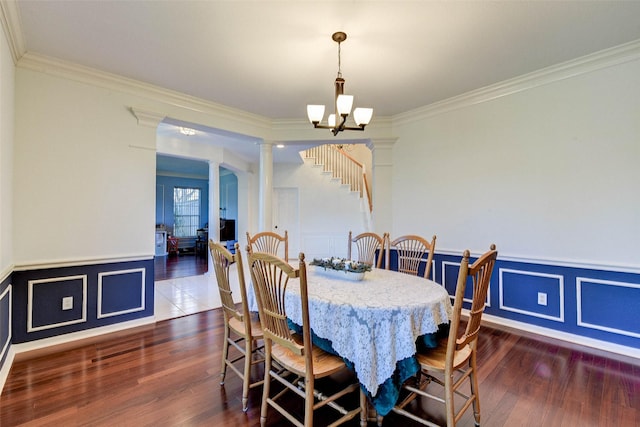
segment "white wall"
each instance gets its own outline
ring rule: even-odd
[[[474,105],[412,120],[393,121],[393,173],[390,177],[392,200],[376,204],[375,220],[394,236],[406,233],[438,235],[438,250],[483,250],[492,242],[498,244],[501,255],[637,266],[639,222],[637,189],[640,175],[636,162],[639,157],[640,64],[637,60],[578,75]],[[35,71],[28,62],[16,70],[16,109],[13,186],[6,184],[11,175],[6,172],[9,129],[2,114],[2,205],[1,209],[2,266],[7,265],[7,236],[13,225],[14,263],[18,264],[153,254],[155,155],[155,130],[139,125],[127,107],[136,106],[189,122],[225,128],[226,115],[185,108],[133,91],[61,78],[52,73]],[[329,233],[344,233],[357,224],[336,213],[341,203],[316,196],[296,167],[277,165],[274,169],[274,187],[300,185],[302,230],[323,230]],[[247,174],[238,185],[248,191],[247,199],[239,201],[239,234],[256,227],[257,175],[246,166]],[[244,116],[227,121],[234,131],[244,127],[257,138],[261,123],[251,126]],[[5,207],[5,196],[15,193],[13,212]],[[10,79],[2,79],[1,91],[10,91]],[[2,95],[3,109],[10,98]]]
[[[359,233],[364,231],[364,223],[358,195],[343,188],[328,175],[322,174],[321,169],[302,164],[277,164],[274,169],[273,182],[274,188],[281,187],[289,188],[294,187],[298,189],[299,216],[299,242],[290,242],[289,256],[294,259],[299,251],[304,251],[307,261],[311,261],[314,257],[337,256],[346,256],[348,235],[349,230]]]
[[[640,115],[640,61],[636,60],[582,74],[481,103],[398,125],[393,129],[399,138],[394,148],[393,204],[393,235],[408,233],[438,236],[437,248],[460,252],[466,248],[482,252],[494,241],[501,255],[611,265],[640,266]]]
[[[14,167],[15,175],[14,235],[15,239],[14,254],[17,265],[24,264],[152,255],[154,251],[155,145],[155,129],[139,125],[127,106],[141,101],[117,92],[19,68],[16,74],[16,137]]]
[[[12,221],[13,199],[13,161],[14,139],[14,83],[15,69],[9,48],[3,30],[0,34],[0,280],[4,278],[4,273],[9,271],[13,263],[12,247],[13,243]]]

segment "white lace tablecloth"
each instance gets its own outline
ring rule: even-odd
[[[427,279],[387,270],[375,269],[367,273],[362,281],[345,280],[324,274],[313,266],[308,266],[308,287],[310,326],[317,336],[330,340],[335,351],[341,356],[353,362],[358,380],[372,395],[376,395],[379,386],[393,375],[397,362],[416,354],[415,340],[421,335],[437,332],[439,324],[448,323],[452,312],[450,298],[444,287]],[[286,305],[287,316],[294,322],[301,325],[302,319],[298,281],[289,281]],[[258,311],[252,288],[248,296],[250,309]]]

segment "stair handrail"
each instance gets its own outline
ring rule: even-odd
[[[337,147],[332,144],[326,144],[313,147],[305,151],[305,157],[313,157],[316,165],[323,165],[323,171],[331,173],[333,178],[340,179],[342,183],[350,186],[351,191],[358,191],[361,199],[366,194],[369,210],[371,213],[373,208],[371,194],[366,178],[366,173],[364,165],[350,155],[341,147]]]
[[[373,209],[372,200],[368,183],[366,177],[366,170],[364,164],[358,161],[346,152],[343,148],[337,147],[336,149],[343,155],[346,157],[361,169],[362,173],[361,172],[362,180],[362,188],[364,188],[364,192],[366,193],[369,210],[371,213]],[[362,196],[362,190],[361,192],[361,198]]]

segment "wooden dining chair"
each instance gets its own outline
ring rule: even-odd
[[[390,269],[390,255],[392,247],[396,249],[398,264],[398,271],[408,274],[419,276],[420,265],[423,261],[425,254],[427,254],[426,264],[424,270],[423,277],[429,279],[435,249],[436,235],[433,236],[431,242],[417,235],[405,235],[397,238],[388,244],[386,250],[386,268]]]
[[[489,285],[497,254],[496,245],[491,245],[490,249],[469,267],[469,250],[464,251],[457,281],[453,311],[448,337],[442,339],[437,348],[416,354],[421,369],[416,376],[402,387],[409,392],[407,397],[393,408],[394,412],[426,425],[435,426],[436,424],[407,410],[407,404],[419,396],[430,398],[445,404],[447,427],[454,427],[467,409],[473,407],[475,424],[480,426],[480,407],[476,361],[477,343]],[[470,277],[473,288],[473,294],[466,327],[459,332],[466,287]],[[443,397],[429,393],[425,390],[432,383],[444,387]],[[469,392],[461,390],[465,383],[469,383]],[[455,395],[463,399],[454,400]]]
[[[286,229],[283,236],[273,232],[259,232],[252,236],[249,232],[246,233],[247,237],[247,242],[251,251],[264,252],[281,257],[286,261],[288,260],[288,232]],[[283,252],[280,248],[281,244],[283,247]]]
[[[338,411],[339,417],[331,426],[340,425],[360,414],[360,425],[366,425],[366,401],[357,381],[352,381],[332,394],[325,394],[315,389],[317,380],[346,369],[346,365],[341,358],[328,353],[313,345],[310,331],[307,286],[307,276],[304,254],[299,254],[299,268],[295,269],[284,260],[273,255],[263,252],[250,252],[247,247],[251,275],[257,299],[265,344],[265,373],[260,423],[265,426],[270,405],[292,423],[299,427],[313,427],[313,414],[316,409],[327,406]],[[290,330],[287,319],[285,298],[290,286],[299,285],[300,301],[302,311],[302,335],[295,334]],[[292,405],[290,397],[284,404],[280,398],[292,391],[304,400],[304,420],[285,409],[288,407],[298,409],[299,405]],[[358,393],[360,403],[358,407],[348,410],[336,400],[351,393]],[[270,397],[270,386],[272,378],[286,387],[274,395]],[[271,365],[275,362],[284,369],[277,370]]]
[[[243,381],[242,402],[242,409],[246,412],[248,408],[248,389],[261,385],[263,380],[252,382],[250,381],[252,365],[263,363],[264,359],[263,347],[258,347],[257,341],[263,339],[263,333],[259,320],[252,315],[248,307],[247,297],[242,258],[238,243],[235,246],[235,254],[231,254],[223,245],[209,240],[209,246],[218,286],[224,317],[224,336],[222,356],[221,379],[220,384],[224,385],[227,367],[235,372]],[[233,299],[230,283],[230,264],[236,263],[241,300],[239,310]],[[239,352],[239,356],[233,359],[229,357],[230,345]],[[234,364],[244,358],[243,370],[238,369]]]
[[[354,237],[352,235],[352,231],[349,231],[348,248],[348,252],[347,259],[353,260],[373,266],[380,268],[382,264],[382,261],[385,248],[385,242],[388,234],[384,232],[383,236],[370,232],[361,233]],[[352,246],[355,246],[357,251],[357,258],[353,258]],[[376,252],[378,250],[378,259],[377,263],[375,262]]]

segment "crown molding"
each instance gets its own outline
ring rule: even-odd
[[[464,94],[393,116],[393,125],[399,125],[406,124],[451,111],[489,101],[576,76],[585,74],[605,68],[640,59],[640,39],[619,46],[597,52],[552,66],[489,86],[468,92]]]
[[[16,65],[25,52],[25,46],[19,9],[15,0],[0,0],[0,22],[3,28],[11,53],[14,64]]]
[[[235,122],[241,125],[257,128],[262,132],[270,132],[272,120],[262,116],[219,104],[171,90],[77,64],[38,54],[27,52],[21,57],[16,66],[20,68],[35,71],[71,80],[137,96],[191,111],[214,116],[230,122]]]

